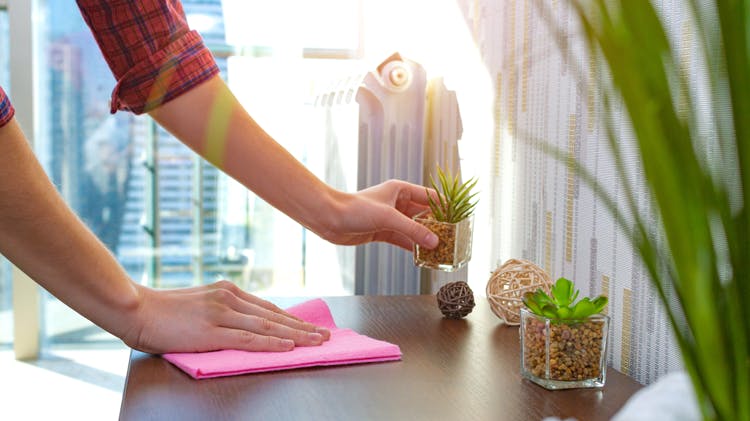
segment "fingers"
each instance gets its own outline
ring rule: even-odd
[[[267,310],[303,323],[303,320],[285,311],[274,304],[266,300],[264,300],[245,291],[228,281],[218,281],[221,282],[226,282],[221,286],[228,289],[237,295],[242,299],[248,302],[259,306]],[[312,325],[308,323],[306,324],[312,326]]]
[[[424,248],[432,249],[438,245],[439,239],[434,233],[424,226],[399,212],[393,212],[391,216],[386,217],[383,228],[391,232],[400,233],[411,241],[417,243]],[[391,243],[403,247],[403,241]],[[395,242],[397,237],[391,237]],[[404,247],[408,249],[411,247]]]
[[[375,235],[374,240],[388,243],[399,247],[408,251],[414,251],[414,242],[408,237],[398,232],[384,231]]]
[[[340,208],[342,217],[336,219],[337,223],[321,236],[334,244],[356,245],[374,241],[384,241],[408,250],[412,249],[414,242],[427,249],[435,248],[439,241],[438,237],[424,226],[412,220],[412,216],[428,209],[429,197],[435,194],[433,190],[399,180],[390,180],[380,184],[360,191],[355,194],[345,194]]]
[[[430,194],[436,198],[435,190],[399,180],[390,180],[363,192],[367,195],[374,198],[380,197],[379,201],[384,200],[385,196],[389,196],[388,202],[390,202],[389,210],[383,212],[378,215],[376,224],[378,229],[374,239],[378,241],[385,241],[408,250],[412,248],[412,243],[417,243],[421,246],[430,249],[436,247],[439,241],[438,237],[427,228],[411,219],[413,215],[428,209]]]
[[[314,346],[321,345],[324,341],[323,336],[319,333],[296,329],[273,321],[265,317],[234,312],[233,314],[227,314],[227,318],[222,324],[224,327],[245,332],[240,336],[242,349],[253,350],[274,350],[278,347],[289,347],[290,342],[292,348],[296,346]],[[280,341],[265,338],[279,339]]]
[[[289,318],[302,322],[303,320],[283,310],[274,304],[270,302],[248,293],[240,288],[232,282],[225,280],[221,280],[208,285],[208,288],[213,289],[224,289],[236,295],[240,298],[248,302],[259,306],[266,309],[283,315]],[[184,291],[193,291],[204,288],[204,286],[188,288]]]
[[[399,180],[390,180],[380,185],[381,188],[389,193],[391,198],[395,198],[395,208],[402,210],[410,207],[423,208],[427,208],[429,204],[429,197],[432,196],[433,200],[437,200],[437,194],[433,189]]]
[[[264,335],[242,329],[238,329],[226,328],[220,333],[221,339],[216,349],[232,349],[257,352],[284,352],[293,350],[295,346],[294,340]]]
[[[428,196],[432,196],[433,200],[437,200],[437,194],[434,189],[427,187],[414,184],[402,180],[392,179],[359,192],[364,193],[369,196],[377,198],[378,201],[385,202],[392,202],[397,208],[399,204],[412,203],[426,207],[429,203]]]
[[[239,314],[258,318],[273,323],[273,326],[281,326],[295,331],[294,336],[288,335],[282,336],[287,338],[294,339],[296,345],[318,345],[323,341],[330,339],[330,331],[325,328],[316,326],[310,323],[286,317],[284,314],[280,314],[260,307],[254,304],[239,299],[231,303],[233,309]],[[242,328],[246,322],[242,322],[226,327],[237,327]],[[261,327],[265,328],[270,326],[262,323]],[[258,327],[254,324],[250,324],[251,327]],[[283,332],[289,332],[287,329]]]
[[[297,346],[317,346],[330,338],[330,331],[297,319],[267,302],[247,293],[228,281],[222,281],[201,287],[170,290],[155,290],[140,286],[141,303],[133,317],[132,328],[121,335],[123,341],[133,348],[152,353],[183,352],[202,352],[226,349],[236,349],[252,351],[288,351]]]
[[[429,204],[428,195],[432,189],[427,188],[413,184],[404,182],[400,182],[398,185],[399,191],[398,200],[401,202],[406,201],[425,206]]]
[[[296,345],[306,346],[317,345],[330,338],[330,330],[304,321],[282,310],[274,304],[246,292],[229,281],[220,281],[211,285],[219,294],[218,299],[225,302],[237,314],[229,315],[230,319],[223,322],[222,326],[243,329],[248,327],[253,329],[274,327],[268,332],[282,332],[284,336],[278,336],[285,338],[292,339]],[[241,316],[253,317],[252,323],[241,320]]]
[[[415,203],[411,202],[406,204],[405,208],[397,208],[408,217],[414,217],[414,216],[430,209],[429,206],[419,205]]]

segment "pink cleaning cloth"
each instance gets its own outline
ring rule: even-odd
[[[331,338],[320,346],[296,347],[290,352],[251,352],[236,350],[226,350],[198,353],[177,353],[163,354],[164,358],[178,367],[194,378],[199,379],[262,372],[293,369],[304,367],[353,364],[401,360],[401,349],[396,345],[359,334],[350,329],[337,328],[327,305],[322,299],[314,299],[287,309],[289,313],[315,325],[328,328],[331,332]]]

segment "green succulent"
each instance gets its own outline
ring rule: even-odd
[[[476,200],[472,202],[477,193],[471,193],[472,189],[476,186],[477,180],[473,177],[461,184],[458,175],[454,176],[447,174],[438,165],[437,170],[439,185],[430,174],[430,181],[433,188],[437,193],[437,200],[428,194],[430,210],[437,221],[455,223],[462,221],[472,214],[477,203]]]
[[[608,301],[607,297],[603,296],[599,296],[593,299],[586,297],[575,303],[580,291],[575,289],[573,282],[565,278],[559,278],[550,290],[550,295],[546,294],[541,288],[534,292],[527,292],[522,299],[527,308],[532,312],[537,315],[551,319],[555,321],[564,321],[583,320],[592,315],[598,313],[607,305]]]

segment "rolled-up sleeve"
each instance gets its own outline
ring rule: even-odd
[[[13,118],[15,111],[7,95],[4,90],[0,86],[0,128],[6,124]]]
[[[112,94],[110,111],[125,110],[138,114],[147,112],[175,98],[219,73],[215,60],[198,33],[189,29],[180,0],[143,0],[139,1],[117,0],[77,0],[78,5],[117,81]]]

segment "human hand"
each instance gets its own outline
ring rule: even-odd
[[[435,193],[430,189],[399,180],[391,180],[352,194],[343,193],[338,199],[337,211],[329,229],[320,236],[333,243],[344,245],[355,245],[375,241],[387,242],[411,251],[415,242],[429,249],[436,247],[439,239],[428,229],[411,219],[415,215],[428,209],[428,192]]]
[[[303,321],[287,313],[268,301],[263,300],[244,291],[229,281],[220,281],[213,284],[192,288],[169,290],[156,290],[138,285],[139,305],[135,311],[133,326],[122,337],[123,341],[132,348],[151,353],[184,352],[199,352],[226,349],[235,349],[251,351],[290,351],[296,346],[317,346],[330,338],[330,331]]]

